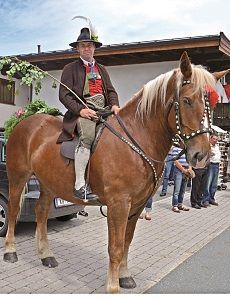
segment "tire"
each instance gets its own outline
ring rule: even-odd
[[[73,214],[62,216],[57,217],[55,218],[59,221],[63,221],[62,222],[68,221],[72,219],[77,217],[77,214],[75,213]]]
[[[0,237],[5,237],[7,231],[8,225],[8,209],[7,204],[5,199],[4,201],[4,198],[0,196]]]

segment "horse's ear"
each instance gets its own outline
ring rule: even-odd
[[[192,74],[192,69],[190,60],[186,51],[184,51],[180,59],[180,69],[182,73],[183,74],[185,79],[190,79]]]
[[[216,79],[217,81],[223,77],[224,76],[228,74],[229,72],[230,74],[230,69],[227,69],[227,70],[216,72],[212,73],[212,74]]]

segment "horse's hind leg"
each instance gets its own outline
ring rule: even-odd
[[[128,265],[127,263],[128,257],[129,247],[133,238],[134,232],[138,218],[139,214],[137,214],[130,219],[127,224],[125,238],[124,253],[121,264],[120,263],[119,277],[119,281],[120,287],[128,289],[131,289],[136,287],[136,284],[133,278],[130,274],[128,269]]]
[[[9,182],[9,191],[8,214],[8,228],[6,237],[5,242],[5,246],[4,261],[13,263],[17,261],[18,260],[16,252],[15,241],[14,232],[18,214],[20,210],[20,205],[21,195],[24,187],[30,175],[28,174],[18,174],[15,169],[15,171],[13,172],[8,172]]]
[[[49,244],[47,236],[47,222],[50,208],[52,201],[54,197],[52,193],[51,193],[45,188],[40,183],[40,196],[35,208],[37,225],[36,232],[37,243],[38,253],[44,266],[52,267],[56,267],[58,264],[52,252],[49,247]]]

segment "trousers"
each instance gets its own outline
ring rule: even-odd
[[[95,136],[96,126],[96,122],[93,121],[85,118],[79,117],[77,121],[77,129],[80,141],[80,146],[82,146],[88,149],[90,149],[93,142],[94,142]]]
[[[193,168],[194,173],[195,171],[195,176],[196,177],[192,178],[192,186],[190,198],[191,205],[195,205],[196,204],[201,205],[202,203],[202,199],[207,183],[208,175],[207,170],[207,166],[206,168],[195,169]]]

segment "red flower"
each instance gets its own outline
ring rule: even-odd
[[[15,114],[17,118],[20,118],[23,114],[24,116],[25,112],[21,107]]]
[[[210,104],[212,107],[213,108],[215,107],[218,101],[219,96],[215,89],[214,89],[210,86],[206,86],[205,89],[207,91],[209,98]]]

